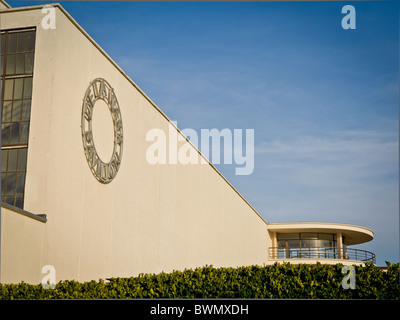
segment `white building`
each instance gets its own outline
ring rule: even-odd
[[[208,265],[225,266],[263,265],[283,261],[295,263],[354,263],[375,262],[375,254],[347,247],[373,239],[373,231],[364,227],[334,223],[267,223],[200,152],[186,140],[169,119],[93,40],[59,4],[54,4],[56,28],[42,28],[42,6],[11,8],[2,0],[0,4],[1,40],[1,109],[2,113],[1,176],[1,255],[0,282],[5,283],[41,283],[43,265],[53,265],[57,273],[57,280],[72,279],[83,281],[112,277],[125,277]],[[155,127],[167,132],[172,129],[180,139],[178,145],[186,144],[205,164],[149,164],[145,156],[149,144],[145,134]]]

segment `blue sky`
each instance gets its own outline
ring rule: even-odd
[[[375,240],[358,247],[377,253],[377,265],[384,265],[384,261],[399,262],[398,138],[399,125],[399,5],[394,1],[336,2],[97,2],[59,1],[67,11],[131,78],[180,128],[207,129],[255,129],[255,171],[249,176],[235,176],[234,165],[215,165],[221,172],[268,222],[309,221],[335,222],[361,225],[375,230]],[[356,30],[345,30],[341,27],[342,7],[350,3],[356,8]],[[20,6],[47,3],[40,1],[8,1],[13,6]]]

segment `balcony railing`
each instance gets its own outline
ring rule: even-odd
[[[292,248],[270,247],[269,250],[269,258],[273,259],[334,259],[351,260],[376,263],[375,254],[371,252],[363,250],[357,249],[347,248],[343,248],[339,249],[335,247],[307,248]]]

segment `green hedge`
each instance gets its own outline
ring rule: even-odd
[[[386,273],[371,263],[363,267],[355,266],[356,276],[356,289],[344,289],[341,284],[344,276],[341,264],[334,265],[310,264],[292,265],[288,263],[264,266],[256,266],[232,268],[216,268],[209,266],[170,273],[150,274],[142,274],[137,277],[123,278],[113,278],[105,283],[103,280],[80,283],[76,281],[60,281],[54,289],[43,289],[41,285],[30,285],[25,283],[13,284],[0,284],[0,299],[73,299],[166,298],[283,298],[358,299],[399,299],[399,263],[395,264],[387,263],[388,269]]]

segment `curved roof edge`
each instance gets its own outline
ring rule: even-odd
[[[315,222],[290,222],[288,223],[268,223],[267,227],[269,231],[274,232],[288,233],[299,232],[309,232],[332,233],[341,233],[346,239],[346,244],[351,245],[363,243],[367,242],[372,240],[374,236],[374,232],[370,229],[365,227],[354,225],[339,223]]]

